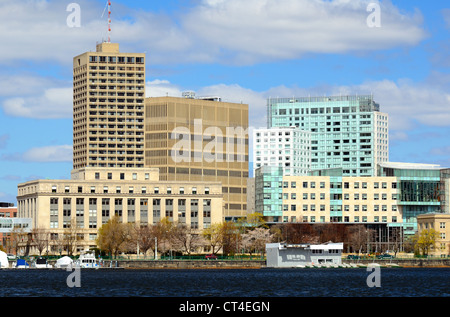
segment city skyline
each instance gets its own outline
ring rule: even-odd
[[[198,96],[218,95],[225,101],[249,104],[250,127],[266,127],[267,98],[354,94],[373,94],[382,111],[390,116],[390,161],[440,164],[445,167],[450,166],[450,141],[446,137],[450,131],[450,95],[448,91],[450,81],[448,57],[450,22],[450,12],[444,1],[379,1],[380,27],[369,25],[369,5],[378,1],[291,1],[268,0],[264,1],[207,0],[203,1],[166,1],[162,3],[139,1],[112,1],[112,21],[111,42],[121,44],[121,51],[146,53],[146,97],[169,96],[181,97],[182,91],[193,90]],[[67,11],[70,1],[32,1],[25,3],[4,0],[0,5],[0,38],[4,48],[0,54],[0,114],[2,125],[0,133],[0,201],[16,202],[17,183],[35,179],[69,179],[72,166],[72,63],[73,57],[88,51],[95,51],[96,44],[107,38],[107,18],[104,13],[106,1],[78,1],[81,25],[73,27],[68,20],[74,11]]]

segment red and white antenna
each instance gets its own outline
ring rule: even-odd
[[[111,41],[110,37],[111,31],[111,2],[112,1],[108,0],[108,43],[112,42]]]

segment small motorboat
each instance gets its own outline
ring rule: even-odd
[[[86,253],[81,253],[79,258],[75,261],[75,267],[84,268],[99,268],[99,266],[94,255],[90,252],[84,252]]]

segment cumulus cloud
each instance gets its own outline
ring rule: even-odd
[[[132,10],[117,3],[113,22],[112,41],[120,43],[129,51],[146,51],[152,56],[151,61],[155,63],[174,63],[205,62],[249,64],[269,60],[298,58],[309,53],[344,53],[356,51],[368,51],[415,45],[428,36],[422,27],[422,18],[419,12],[404,14],[388,1],[381,4],[381,28],[371,28],[367,26],[368,6],[374,0],[315,0],[236,0],[218,1],[206,0],[174,16],[140,10]],[[53,0],[43,1],[34,0],[24,1],[2,0],[0,4],[0,39],[2,46],[0,61],[4,63],[14,60],[49,61],[70,64],[74,55],[95,48],[93,44],[106,38],[106,17],[100,17],[103,8],[100,2],[80,0],[81,15],[81,27],[69,28],[66,20],[70,13],[65,10],[68,3]]]
[[[72,115],[72,98],[73,88],[48,88],[41,94],[37,96],[17,97],[9,98],[4,101],[2,106],[5,114],[12,116],[21,117],[43,119],[47,119],[70,118]]]
[[[406,140],[408,135],[403,132],[411,130],[419,123],[427,126],[444,127],[450,126],[450,95],[445,87],[439,87],[425,83],[417,83],[406,80],[381,80],[379,81],[368,81],[357,85],[339,86],[319,86],[311,88],[292,87],[282,86],[273,87],[265,91],[257,91],[235,84],[230,85],[220,84],[204,87],[196,92],[196,96],[219,96],[224,101],[249,104],[249,111],[250,125],[256,127],[265,127],[267,123],[266,109],[268,98],[285,97],[295,96],[300,97],[308,96],[369,94],[373,94],[375,101],[380,104],[381,111],[387,113],[390,119],[390,130],[393,134],[393,138],[399,140]],[[167,91],[171,91],[170,96],[181,96],[182,89],[166,80],[156,80],[149,86],[155,92],[159,89],[160,93],[154,96],[165,96]],[[158,89],[154,89],[160,85],[165,88]]]
[[[12,161],[35,162],[72,162],[73,149],[71,145],[59,145],[57,146],[48,146],[31,148],[23,153],[6,154],[2,156],[2,160]]]
[[[370,51],[417,44],[427,36],[425,31],[421,28],[422,16],[417,11],[410,15],[403,14],[389,2],[383,2],[380,7],[381,27],[368,27],[367,19],[371,13],[366,10],[373,1],[363,0],[348,1],[344,0],[327,1],[323,0],[312,1],[306,0],[252,0],[244,1],[236,0],[218,1],[204,0],[200,6],[190,11],[183,19],[183,26],[197,41],[201,47],[217,57],[230,57],[241,63],[253,63],[263,60],[286,59],[297,58],[309,53],[345,53],[359,51]]]

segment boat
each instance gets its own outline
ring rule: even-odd
[[[8,258],[6,253],[2,251],[0,251],[0,268],[9,268],[9,263]]]
[[[55,264],[55,268],[61,268],[66,269],[64,268],[71,267],[73,265],[73,261],[70,257],[66,256],[63,257],[58,259]]]
[[[33,261],[32,267],[37,268],[52,268],[52,265],[50,264],[48,264],[47,260],[44,258],[38,258],[34,263]]]
[[[75,267],[84,268],[99,268],[99,266],[94,255],[90,252],[84,252],[86,253],[81,253],[79,258],[75,261]]]
[[[15,268],[20,269],[27,269],[31,266],[23,259],[18,259],[16,263]]]

